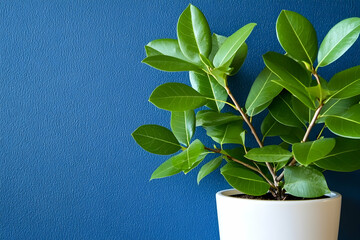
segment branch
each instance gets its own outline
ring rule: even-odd
[[[276,187],[274,185],[265,175],[260,169],[261,168],[256,168],[235,158],[233,158],[233,157],[223,153],[222,154],[220,149],[214,149],[206,147],[204,147],[206,150],[211,151],[217,153],[219,153],[225,156],[231,160],[240,164],[260,174],[269,184],[272,188],[276,189]]]
[[[316,110],[314,115],[311,121],[303,138],[301,142],[306,142],[310,133],[310,132],[314,126],[318,117],[323,106],[323,104],[320,104],[320,105]],[[279,182],[280,181],[281,181],[284,176],[284,170],[278,177],[276,180]],[[296,162],[296,161],[294,157],[291,162],[287,165],[289,166],[293,166]]]
[[[262,142],[259,138],[257,134],[255,129],[252,124],[249,120],[247,115],[244,112],[232,94],[227,85],[225,88],[229,96],[235,105],[237,109],[240,113],[242,117],[250,129],[257,142],[260,147],[263,147],[263,143]],[[266,164],[266,165],[273,178],[275,186],[277,186],[276,175],[271,166],[267,161]]]

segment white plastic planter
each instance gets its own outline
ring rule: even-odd
[[[339,227],[341,203],[341,195],[335,192],[328,194],[329,198],[310,200],[295,200],[287,201],[265,200],[254,200],[231,197],[231,195],[239,194],[239,191],[232,189],[218,192],[216,198],[220,238],[222,240],[320,240],[337,240]]]

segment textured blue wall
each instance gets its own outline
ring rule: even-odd
[[[140,149],[129,135],[137,127],[146,123],[160,124],[168,127],[169,113],[157,109],[146,100],[156,85],[170,81],[188,82],[186,73],[164,73],[150,68],[140,62],[144,56],[143,46],[151,40],[159,38],[176,38],[176,19],[187,5],[187,1],[152,0],[88,1],[27,1],[19,2],[10,0],[0,2],[0,106],[1,211],[1,239],[172,239],[218,239],[218,234],[214,194],[218,191],[229,187],[218,173],[213,173],[196,186],[196,170],[186,176],[180,175],[161,180],[148,181],[153,170],[167,158],[152,155]],[[332,26],[344,18],[360,15],[360,1],[289,1],[249,0],[215,1],[192,1],[206,14],[212,30],[219,34],[228,35],[247,23],[255,21],[258,25],[248,41],[249,54],[241,73],[231,81],[240,103],[244,103],[246,97],[239,92],[248,92],[253,80],[263,67],[261,55],[270,50],[281,51],[275,32],[275,21],[281,9],[295,10],[306,16],[314,25],[321,40]],[[340,240],[358,239],[360,234],[359,218],[360,214],[360,172],[350,174],[328,173],[328,182],[331,189],[341,192],[344,196]],[[360,63],[360,41],[349,52],[330,67],[321,70],[322,76],[329,78],[335,72]],[[197,136],[204,140],[204,132],[198,132]],[[280,230],[281,222],[277,222],[274,227]]]

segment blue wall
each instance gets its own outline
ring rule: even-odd
[[[156,85],[170,81],[188,82],[187,73],[166,73],[154,70],[140,63],[144,56],[143,46],[149,41],[159,38],[176,38],[176,19],[189,2],[181,0],[60,1],[27,1],[19,2],[10,0],[0,2],[0,107],[1,211],[1,239],[172,239],[218,239],[218,234],[214,194],[218,191],[229,187],[217,172],[204,179],[198,187],[196,183],[196,171],[161,180],[148,181],[152,171],[167,158],[159,157],[146,152],[137,146],[130,135],[135,128],[146,123],[160,124],[169,127],[169,113],[157,109],[146,100]],[[239,92],[248,92],[253,80],[263,67],[261,55],[270,50],[281,51],[275,32],[275,21],[281,9],[295,10],[306,16],[314,25],[321,40],[332,26],[344,18],[360,15],[360,1],[300,1],[238,0],[206,1],[192,1],[207,17],[212,30],[219,34],[228,35],[247,23],[255,21],[258,25],[248,41],[249,54],[241,73],[231,81],[240,103],[244,103],[246,97]],[[341,192],[344,196],[340,240],[351,240],[359,238],[360,194],[360,171],[351,174],[327,173],[330,189]],[[360,64],[360,40],[340,60],[319,72],[328,79],[337,71]],[[205,139],[204,132],[199,131],[196,136]]]

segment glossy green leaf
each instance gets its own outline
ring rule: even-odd
[[[178,21],[177,28],[177,33],[179,45],[181,50],[186,57],[191,61],[195,63],[201,64],[199,53],[206,57],[208,57],[210,53],[212,44],[210,28],[204,15],[198,8],[190,4],[183,12],[180,16]]]
[[[304,130],[301,128],[290,128],[287,134],[281,135],[280,136],[280,137],[283,141],[287,143],[292,144],[296,143],[301,142],[305,134],[305,130]]]
[[[211,137],[214,141],[222,145],[230,143],[235,144],[244,144],[245,140],[245,132],[243,128],[242,127],[242,121],[235,121],[237,122],[232,122],[227,124],[214,126],[204,127],[206,130],[207,135]]]
[[[322,102],[323,100],[328,98],[332,93],[332,92],[327,89],[324,88],[320,86],[310,86],[312,87],[308,87],[307,90],[312,97],[318,99],[319,102]]]
[[[268,114],[264,119],[261,125],[261,132],[264,138],[268,136],[275,136],[284,135],[288,134],[288,133],[291,128],[292,127],[285,126],[280,123],[273,118],[271,114]]]
[[[257,107],[252,109],[251,112],[247,112],[247,115],[250,116],[254,116],[260,113],[266,109],[271,103],[273,101],[270,101],[266,103]]]
[[[336,142],[335,146],[331,152],[327,155],[321,159],[315,162],[316,165],[324,169],[335,171],[344,172],[348,172],[355,171],[360,169],[360,158],[359,160],[360,152],[360,140],[348,139],[339,137],[336,138]]]
[[[159,70],[172,72],[187,71],[201,71],[201,69],[196,65],[184,60],[170,56],[162,55],[156,55],[154,56],[150,56],[145,58],[142,62],[154,68]]]
[[[244,42],[240,47],[236,53],[234,57],[231,62],[230,67],[232,70],[230,74],[230,76],[232,76],[239,72],[240,69],[245,61],[246,57],[247,57],[248,47],[246,43]]]
[[[166,83],[157,87],[150,96],[149,101],[159,108],[171,111],[183,111],[195,109],[202,106],[206,104],[208,100],[202,95],[189,86],[181,83]]]
[[[190,141],[195,131],[195,114],[193,110],[187,110],[189,111],[177,112],[172,112],[171,115],[171,127],[172,131],[179,142],[187,146],[190,144]]]
[[[286,89],[307,106],[313,109],[315,108],[314,99],[307,90],[307,88],[311,83],[311,77],[307,71],[298,63],[292,59],[288,57],[278,53],[273,52],[269,52],[262,56],[266,65],[274,74],[278,76],[282,80],[271,80],[282,87]]]
[[[212,49],[210,54],[209,57],[210,60],[213,61],[215,55],[219,49],[225,41],[227,38],[227,37],[213,33],[212,38]]]
[[[214,68],[213,64],[211,62],[208,58],[201,54],[199,54],[201,62],[206,66],[210,68]]]
[[[292,95],[298,99],[304,104],[311,109],[315,109],[315,105],[314,101],[315,99],[311,96],[306,87],[304,89],[302,86],[281,80],[274,80],[273,82],[279,85],[289,91]]]
[[[360,104],[355,104],[357,105],[352,106],[349,110],[344,113],[340,115],[333,115],[326,118],[325,121],[326,126],[328,127],[330,131],[339,136],[345,137],[348,138],[360,139]]]
[[[276,172],[282,169],[287,166],[290,161],[290,160],[286,161],[280,162],[274,164],[275,168],[275,172]]]
[[[317,122],[321,123],[325,121],[326,117],[334,115],[341,115],[347,111],[350,107],[356,104],[360,103],[360,95],[355,97],[344,99],[330,99],[330,100],[326,102],[321,111],[318,119]]]
[[[204,73],[203,74],[192,72],[189,73],[190,80],[192,87],[196,90],[201,94],[209,98],[219,100],[217,101],[213,100],[209,100],[206,106],[210,108],[219,112],[221,111],[225,104],[224,102],[227,100],[228,96],[226,90],[214,79],[215,78]]]
[[[194,163],[190,168],[186,169],[183,170],[183,173],[186,174],[195,168],[202,162],[209,152],[204,152],[200,154]]]
[[[132,134],[132,136],[139,145],[144,149],[149,152],[156,154],[163,155],[167,155],[172,154],[178,151],[181,147],[179,143],[172,132],[168,129],[164,127],[156,125],[143,125],[136,129]]]
[[[215,170],[221,165],[223,159],[222,156],[220,156],[216,158],[203,165],[200,170],[197,176],[197,183],[199,184],[202,179],[206,176],[208,175]]]
[[[224,64],[225,67],[229,67],[233,69],[231,71],[229,74],[230,76],[234,75],[239,71],[245,60],[247,55],[248,47],[246,43],[243,43],[236,53],[233,58],[231,58],[228,62]],[[212,50],[210,54],[209,59],[212,60],[219,49],[225,41],[227,38],[223,36],[214,33],[212,36]]]
[[[306,18],[299,14],[291,11],[283,10],[278,17],[276,25],[277,35],[279,41],[284,50],[294,58],[300,61],[304,61],[309,63],[312,65],[316,58],[318,48],[317,37],[316,32],[312,25]]]
[[[175,156],[172,157],[172,162],[174,167],[181,170],[187,170],[191,168],[192,166],[198,162],[198,157],[205,152],[206,152],[202,143],[197,139],[192,142],[188,148],[179,154]]]
[[[170,158],[159,166],[152,174],[150,180],[162,178],[170,176],[177,174],[181,172],[181,170],[175,167],[174,166],[172,162],[172,158]]]
[[[233,58],[239,49],[243,44],[250,34],[256,25],[255,23],[250,23],[241,28],[225,40],[225,41],[215,55],[213,61],[215,67],[219,67],[224,65],[226,63]]]
[[[274,52],[269,52],[263,55],[263,59],[267,67],[276,75],[282,80],[294,84],[299,85],[303,87],[307,87],[310,86],[312,80],[310,75],[306,69],[297,62],[291,58],[282,54]]]
[[[211,74],[218,83],[224,88],[226,88],[227,84],[227,75],[229,75],[231,71],[231,69],[226,70],[224,69],[218,69],[216,68],[211,71]]]
[[[308,165],[314,162],[319,160],[331,152],[335,145],[335,139],[333,138],[325,138],[317,140],[308,142],[298,143],[293,144],[293,153],[296,160],[297,161],[303,165],[307,166]]]
[[[305,105],[298,99],[296,97],[292,96],[291,99],[291,105],[294,112],[297,117],[303,122],[311,122],[311,118],[313,114],[311,109],[310,109]]]
[[[318,54],[318,67],[322,67],[327,65],[333,62],[343,55],[354,43],[357,39],[359,35],[360,31],[360,18],[354,17],[355,18],[350,18],[343,20],[334,26],[328,33],[325,37],[320,46]]]
[[[261,125],[261,131],[263,135],[263,138],[273,136],[280,136],[280,137],[284,142],[292,144],[293,143],[300,142],[304,136],[305,132],[302,128],[298,128],[286,126],[280,123],[274,119],[271,115],[272,114],[268,114],[263,121]]]
[[[287,161],[292,155],[290,152],[277,145],[270,145],[260,148],[254,148],[249,151],[248,152],[245,156],[247,158],[254,161],[259,162],[278,162]]]
[[[266,67],[258,76],[255,80],[248,95],[245,106],[247,110],[248,115],[254,116],[255,109],[273,100],[281,91],[282,87],[275,83],[270,80],[278,80],[279,78],[269,70]]]
[[[210,126],[214,126],[226,124],[231,122],[238,121],[242,120],[241,116],[236,115],[232,113],[220,113],[215,111],[209,110],[202,110],[197,113],[196,118],[196,125],[199,126],[206,126],[204,127]]]
[[[284,176],[285,178],[285,183],[284,187],[287,192],[288,193],[294,196],[308,198],[314,198],[323,196],[324,194],[331,193],[327,185],[325,178],[322,173],[315,169],[310,167],[301,167],[293,166],[291,167],[286,167]]]
[[[182,53],[178,43],[177,39],[158,39],[153,41],[152,41],[145,46],[147,57],[153,56],[164,55],[169,56],[183,60],[188,62],[188,60]]]
[[[228,163],[223,167],[221,169],[221,173],[230,185],[241,192],[249,195],[256,196],[260,196],[266,194],[270,187],[268,183],[262,178],[254,172],[241,166],[237,164]]]
[[[329,90],[333,92],[334,93],[330,96],[333,98],[340,98],[338,99],[349,98],[355,96],[360,95],[360,66],[356,66],[338,73],[333,76],[329,82],[328,86]]]
[[[270,113],[277,121],[286,126],[299,127],[305,126],[305,124],[301,118],[299,118],[294,109],[292,105],[292,97],[290,93],[284,92],[276,97],[272,102],[268,108]]]

